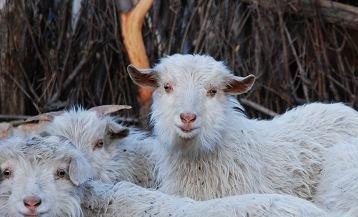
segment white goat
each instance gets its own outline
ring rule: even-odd
[[[33,137],[26,139],[17,137],[0,140],[0,217],[19,217],[30,216],[53,217],[78,217],[82,215],[81,205],[80,207],[82,191],[79,185],[88,180],[92,176],[90,166],[84,157],[68,140],[58,137],[49,137],[45,138],[37,137]]]
[[[64,111],[52,113],[46,113],[32,118],[29,120],[46,120],[50,123],[45,127],[44,131],[51,135],[63,136],[67,138],[79,149],[85,154],[91,163],[95,174],[95,178],[104,181],[129,181],[145,187],[154,187],[154,180],[153,176],[154,164],[150,155],[150,149],[156,145],[156,140],[145,133],[133,128],[129,128],[117,123],[113,117],[109,116],[110,113],[123,109],[128,109],[130,106],[108,105],[95,107],[89,110],[85,110],[81,108],[75,108],[68,111]]]
[[[92,177],[90,165],[82,153],[63,137],[51,136],[49,137],[33,137],[26,139],[18,137],[13,137],[0,141],[0,217],[9,217],[39,216],[44,217],[78,217],[83,216],[88,217],[109,216],[113,217],[158,216],[222,216],[281,217],[325,217],[326,213],[307,201],[290,196],[278,195],[248,195],[225,198],[202,202],[197,202],[187,198],[179,198],[156,191],[151,191],[127,182],[120,182],[116,184],[107,184],[96,181],[92,181],[82,184]]]
[[[83,205],[85,216],[118,217],[139,217],[148,216],[166,217],[170,216],[175,217],[215,217],[219,216],[228,217],[322,217],[328,216],[325,212],[308,201],[295,197],[286,195],[270,194],[252,194],[228,197],[204,201],[195,201],[189,198],[181,198],[166,194],[156,191],[145,189],[128,182],[120,182],[116,184],[106,184],[95,181],[85,183],[86,188]]]
[[[324,160],[321,180],[318,186],[314,200],[315,202],[331,212],[344,213],[346,214],[342,216],[358,217],[358,140],[356,139],[349,142],[343,142],[327,150],[327,151],[324,155]]]
[[[305,199],[312,199],[319,177],[322,151],[336,143],[352,136],[358,136],[358,112],[342,104],[328,104],[314,103],[299,107],[269,121],[249,120],[234,107],[241,107],[233,95],[245,93],[252,87],[255,77],[251,75],[243,77],[234,76],[222,62],[215,61],[212,57],[197,55],[181,55],[177,54],[162,59],[153,69],[140,70],[132,66],[128,66],[128,72],[135,83],[145,86],[150,86],[154,88],[151,120],[154,126],[154,132],[160,143],[160,147],[156,149],[159,157],[159,162],[156,166],[160,185],[160,190],[166,193],[186,196],[199,200],[203,200],[238,194],[257,193],[284,193],[298,196]]]

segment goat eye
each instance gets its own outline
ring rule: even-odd
[[[208,96],[212,97],[216,95],[217,91],[216,89],[210,89],[209,91],[208,89],[207,96]]]
[[[59,178],[64,178],[66,175],[66,171],[63,169],[58,169],[56,173],[56,176]]]
[[[5,169],[2,173],[2,174],[4,177],[5,178],[10,178],[12,174],[12,171],[9,169]]]
[[[104,142],[101,138],[100,140],[98,140],[94,147],[94,149],[98,149],[103,147],[104,146]]]
[[[170,93],[173,89],[173,88],[169,83],[165,83],[167,84],[164,84],[164,90],[168,93]]]

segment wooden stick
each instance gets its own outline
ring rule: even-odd
[[[312,17],[316,16],[316,7],[320,12],[323,18],[328,22],[348,27],[354,29],[358,29],[358,7],[353,6],[341,3],[328,0],[281,0],[285,3],[292,8],[293,8],[292,12],[306,16]],[[276,5],[274,0],[240,0],[243,2],[252,4],[256,4],[264,8],[269,9],[273,9]]]
[[[0,115],[0,121],[3,120],[23,120],[28,118],[32,116],[22,115]]]
[[[142,27],[146,13],[150,8],[152,6],[153,0],[140,0],[138,4],[131,10],[127,12],[120,14],[121,31],[124,43],[130,62],[137,67],[142,68],[148,68],[150,67],[148,58],[146,52],[142,35]],[[139,87],[138,94],[138,99],[139,103],[144,104],[150,101],[152,92],[152,88]]]
[[[270,116],[273,117],[277,115],[278,115],[278,114],[258,104],[252,101],[242,98],[240,100],[241,103],[254,109],[262,113]]]

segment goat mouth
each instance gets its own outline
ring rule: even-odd
[[[41,215],[38,213],[33,213],[29,214],[21,213],[24,217],[38,217]]]
[[[192,125],[188,125],[187,124],[180,126],[181,125],[177,125],[177,126],[181,131],[185,133],[189,133],[194,131],[199,128],[197,127],[192,127]]]
[[[48,212],[38,212],[24,213],[21,212],[21,215],[25,217],[40,217],[47,213]]]

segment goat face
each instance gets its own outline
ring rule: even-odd
[[[54,116],[50,121],[51,121],[46,128],[46,134],[61,136],[68,138],[75,146],[78,149],[88,158],[92,165],[94,172],[95,170],[94,178],[109,181],[105,173],[103,173],[103,167],[111,158],[111,148],[116,141],[125,137],[129,134],[129,129],[121,124],[116,123],[114,119],[108,115],[103,110],[104,105],[103,106],[95,107],[89,110],[85,110],[81,108],[76,108],[63,112],[59,115]]]
[[[215,61],[212,57],[196,55],[181,55],[177,54],[162,59],[161,62],[152,69],[142,70],[138,69],[133,66],[128,66],[128,71],[131,77],[137,84],[156,88],[153,97],[152,114],[151,119],[154,125],[154,129],[162,143],[172,146],[187,149],[197,148],[207,150],[211,150],[220,140],[222,135],[222,131],[227,120],[226,114],[228,107],[231,107],[232,99],[230,95],[243,93],[248,91],[254,83],[255,78],[252,74],[244,78],[232,75],[222,62]]]
[[[89,165],[82,155],[76,151],[72,144],[63,138],[53,136],[44,138],[38,137],[33,137],[26,140],[14,137],[0,142],[0,165],[1,169],[0,180],[0,204],[1,216],[10,217],[36,216],[40,217],[81,216],[82,214],[80,203],[80,193],[78,185],[82,183],[91,177]]]

